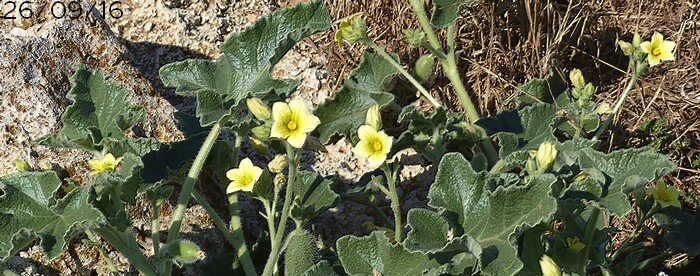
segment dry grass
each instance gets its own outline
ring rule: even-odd
[[[518,86],[531,78],[544,76],[551,67],[566,73],[572,68],[580,68],[588,80],[598,86],[598,101],[614,103],[628,80],[627,59],[616,46],[617,39],[630,40],[635,30],[648,39],[654,31],[661,32],[667,38],[677,42],[676,60],[653,68],[643,76],[627,100],[621,113],[614,121],[611,133],[606,140],[608,149],[642,146],[644,141],[635,132],[646,120],[664,117],[667,121],[666,133],[657,137],[662,140],[662,151],[672,156],[681,169],[669,180],[684,190],[688,196],[695,197],[700,193],[700,138],[700,91],[697,83],[700,55],[699,4],[691,1],[609,1],[502,0],[498,1],[485,1],[466,12],[460,21],[459,46],[462,50],[460,68],[482,115],[490,115],[510,107],[507,100],[513,95],[519,93]],[[370,29],[370,36],[400,56],[404,64],[412,64],[421,52],[406,45],[401,30],[418,27],[408,0],[359,1],[331,0],[328,5],[335,20],[357,12],[364,12]],[[323,43],[331,55],[329,65],[340,81],[360,60],[363,47],[340,48],[333,44],[330,33]],[[440,87],[445,81],[440,79],[433,91],[439,99],[459,109],[449,87]]]
[[[508,98],[520,92],[517,87],[531,78],[545,76],[551,67],[564,73],[573,68],[580,68],[588,80],[598,87],[597,101],[614,103],[628,80],[627,59],[616,45],[618,39],[630,41],[635,30],[648,40],[655,30],[677,43],[676,60],[655,67],[643,75],[612,125],[610,133],[605,138],[607,150],[643,146],[651,140],[659,140],[661,151],[672,157],[681,169],[666,179],[683,190],[687,199],[697,204],[700,192],[700,91],[698,82],[700,53],[700,2],[664,0],[658,1],[643,0],[627,1],[500,0],[485,1],[466,12],[460,22],[458,47],[462,50],[460,68],[482,115],[492,115],[501,110],[511,108]],[[402,30],[418,26],[408,0],[356,1],[330,0],[329,5],[334,20],[358,12],[364,12],[370,29],[370,36],[400,56],[404,64],[412,64],[422,52],[406,46]],[[364,50],[361,46],[342,49],[332,42],[332,33],[323,42],[330,53],[330,67],[339,81],[358,63]],[[665,131],[654,135],[651,139],[640,136],[636,131],[645,121],[661,117],[667,121]],[[439,100],[448,103],[455,109],[460,109],[444,78],[432,90]],[[630,223],[623,219],[620,226]]]

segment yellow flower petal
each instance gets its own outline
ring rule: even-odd
[[[661,61],[658,57],[651,55],[653,54],[648,54],[648,62],[650,67],[656,66],[656,65],[660,64],[660,60]]]
[[[273,104],[272,111],[273,121],[287,120],[287,116],[291,116],[291,112],[287,103],[281,102],[276,102]]]
[[[371,155],[368,158],[369,163],[371,167],[376,168],[380,167],[385,161],[387,157],[387,155],[385,154],[376,153]]]
[[[307,135],[301,131],[291,132],[290,134],[287,138],[287,142],[295,148],[299,148],[303,147]]]
[[[362,125],[358,130],[358,135],[361,140],[369,139],[369,138],[377,133],[377,130],[368,125]]]
[[[651,42],[647,41],[645,41],[640,44],[640,48],[646,53],[650,53],[651,51]]]
[[[658,32],[655,32],[652,36],[651,42],[653,46],[656,46],[661,44],[664,40],[664,38],[662,34]]]
[[[308,114],[299,122],[301,122],[300,126],[299,126],[302,132],[309,133],[315,130],[316,128],[320,123],[320,119],[316,116],[312,114]]]
[[[553,259],[547,255],[543,255],[539,262],[542,273],[543,276],[561,276],[562,274],[560,269]]]

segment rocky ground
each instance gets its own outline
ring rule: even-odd
[[[60,116],[70,102],[64,97],[70,86],[67,78],[73,73],[73,64],[81,62],[105,71],[115,80],[125,84],[134,91],[129,100],[145,107],[147,116],[143,124],[144,134],[166,142],[183,139],[173,120],[173,111],[193,111],[192,100],[176,96],[171,89],[166,89],[158,79],[158,68],[165,64],[187,58],[216,59],[220,54],[218,46],[231,33],[241,29],[273,10],[300,1],[205,1],[173,0],[159,1],[123,1],[124,17],[116,19],[108,17],[102,22],[93,23],[83,20],[52,19],[48,14],[33,20],[0,21],[1,38],[3,45],[0,49],[0,91],[2,98],[0,105],[0,175],[14,172],[13,160],[28,160],[32,165],[57,168],[78,181],[87,178],[89,154],[71,150],[57,150],[31,144],[31,140],[60,130]],[[317,35],[298,44],[274,69],[274,76],[299,79],[303,83],[294,95],[314,107],[326,100],[337,85],[325,67],[328,61],[326,52],[318,48],[318,41],[326,35]],[[36,245],[8,260],[4,266],[23,275],[103,275],[109,273],[96,248],[78,242],[71,245],[65,254],[53,261],[48,261]],[[332,243],[341,235],[367,233],[361,222],[368,221],[379,224],[369,208],[347,202],[334,208],[313,224],[315,233],[324,240]],[[323,175],[336,175],[349,185],[368,169],[364,161],[353,158],[350,145],[344,139],[328,146],[328,153],[305,155],[306,167]],[[216,255],[231,249],[219,246],[225,243],[201,207],[193,206],[186,213],[183,236],[196,242],[208,253]],[[399,195],[406,200],[404,209],[423,203],[433,174],[424,174],[425,165],[420,159],[404,169],[402,176],[406,181]],[[134,230],[143,248],[150,248],[150,206],[144,199],[129,209],[134,217]],[[252,202],[244,202],[246,228],[254,233],[261,225]],[[108,253],[121,271],[130,271],[125,259],[108,248]],[[168,225],[172,208],[166,205],[162,210],[161,225]],[[187,268],[182,272],[189,274],[195,272]]]

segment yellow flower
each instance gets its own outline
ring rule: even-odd
[[[240,190],[248,192],[252,191],[255,183],[257,182],[263,171],[260,167],[254,166],[249,158],[246,158],[240,161],[239,167],[231,170],[227,171],[226,175],[231,181],[229,185],[227,186],[226,193],[229,194]]]
[[[356,13],[345,18],[341,20],[339,24],[339,28],[335,34],[334,39],[338,46],[342,47],[344,40],[352,44],[367,38],[367,28],[365,23],[361,16],[362,16],[362,13]]]
[[[90,175],[96,175],[106,171],[114,171],[123,158],[124,157],[115,158],[111,153],[107,153],[102,159],[98,160],[94,160],[88,161],[89,164],[92,168]]]
[[[657,187],[651,190],[651,191],[654,198],[662,207],[673,206],[677,207],[681,207],[680,201],[678,200],[679,192],[677,188],[673,187],[669,187],[662,181],[655,186]]]
[[[557,155],[557,150],[555,146],[550,142],[545,142],[540,145],[538,149],[535,157],[537,164],[538,170],[541,172],[545,172],[549,170],[552,166]]]
[[[272,112],[273,124],[270,135],[277,138],[286,139],[294,148],[301,148],[305,142],[307,133],[313,131],[320,123],[319,118],[310,113],[304,104],[301,100],[296,99],[289,102],[289,104],[282,102],[277,102],[273,104]]]
[[[640,48],[647,54],[648,62],[650,66],[654,66],[658,64],[662,61],[670,61],[675,59],[673,55],[673,51],[676,45],[674,41],[664,41],[663,35],[657,32],[655,32],[652,37],[651,41],[645,41],[640,44]]]
[[[368,125],[363,125],[358,129],[358,133],[360,140],[357,145],[353,148],[353,152],[358,156],[367,158],[372,167],[376,168],[382,165],[391,149],[393,139],[383,131],[379,131]]]
[[[562,274],[560,269],[554,261],[552,258],[547,255],[543,255],[539,262],[542,273],[543,276],[561,276]]]
[[[567,245],[569,249],[575,252],[578,252],[585,248],[585,244],[583,244],[580,240],[578,236],[573,236],[575,237],[567,237],[566,239]]]

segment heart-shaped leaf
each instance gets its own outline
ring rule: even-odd
[[[83,230],[97,228],[106,222],[104,216],[89,203],[95,198],[91,187],[77,186],[62,198],[58,198],[58,191],[61,185],[61,181],[54,172],[30,172],[0,177],[0,188],[3,193],[0,197],[0,260],[8,257],[29,244],[37,238],[41,240],[41,245],[49,259],[54,259],[62,253],[70,239]]]
[[[106,145],[109,149],[109,144],[121,142],[125,137],[124,131],[132,126],[143,118],[144,112],[142,108],[127,102],[125,97],[132,92],[123,86],[110,81],[104,73],[98,70],[91,70],[85,65],[79,64],[75,73],[70,79],[72,86],[66,97],[73,102],[62,115],[63,128],[57,133],[39,138],[36,142],[42,145],[80,149],[91,151],[101,151]]]
[[[298,81],[274,79],[271,75],[272,67],[300,40],[312,34],[329,28],[330,20],[327,9],[322,1],[314,1],[278,11],[256,21],[256,23],[242,31],[234,34],[221,46],[222,56],[214,62],[206,60],[187,60],[168,64],[160,69],[160,76],[166,86],[175,87],[178,94],[197,97],[197,114],[202,126],[209,126],[232,114],[242,100],[249,97],[267,98],[269,92],[279,95],[289,93],[298,85]]]
[[[427,256],[421,253],[412,253],[408,251],[401,245],[392,245],[383,231],[376,231],[365,237],[345,236],[341,237],[337,242],[338,256],[345,270],[348,275],[422,275],[424,271],[438,264],[433,261],[429,260]]]
[[[322,122],[317,129],[321,143],[327,144],[333,135],[340,134],[353,140],[357,137],[355,133],[360,126],[365,123],[366,114],[368,109],[377,103],[381,108],[395,99],[393,95],[387,92],[391,89],[387,87],[389,83],[397,73],[396,69],[387,61],[377,54],[370,52],[365,52],[363,61],[344,82],[342,87],[337,91],[334,98],[318,107],[315,113]]]

